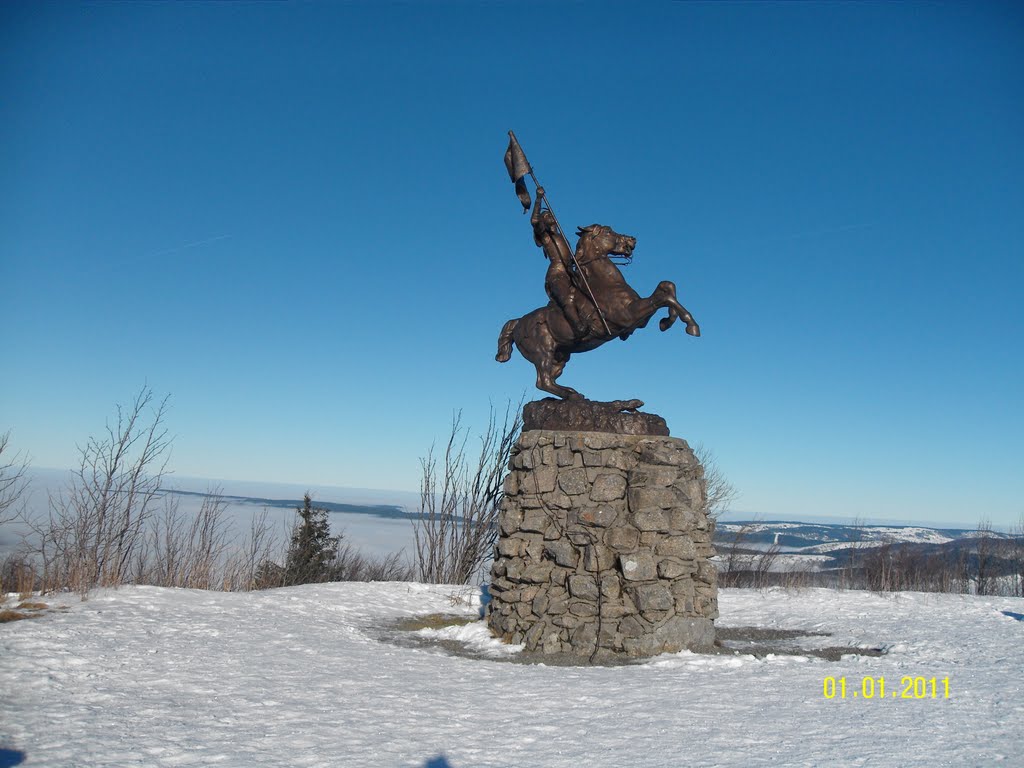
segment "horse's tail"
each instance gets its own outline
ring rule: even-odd
[[[509,360],[511,356],[513,345],[513,334],[520,318],[514,318],[505,323],[499,336],[498,343],[498,350],[495,359],[499,362],[505,362]]]

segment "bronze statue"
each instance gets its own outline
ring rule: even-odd
[[[496,359],[502,363],[510,359],[513,343],[537,370],[537,388],[565,399],[585,399],[577,390],[556,383],[572,353],[591,350],[616,337],[624,340],[638,328],[644,327],[659,309],[668,308],[668,316],[660,320],[659,327],[664,332],[679,318],[686,324],[686,332],[693,336],[700,336],[699,326],[676,298],[675,284],[661,281],[650,297],[643,298],[629,286],[612,257],[619,256],[631,259],[637,239],[617,233],[609,227],[597,224],[578,229],[577,248],[573,254],[541,187],[512,131],[505,162],[525,211],[531,205],[523,178],[528,173],[537,185],[537,199],[531,218],[535,241],[549,259],[545,288],[551,300],[547,305],[505,323],[499,337]]]
[[[573,330],[574,338],[581,339],[587,335],[588,327],[580,316],[576,303],[577,290],[572,280],[573,270],[573,255],[550,209],[542,209],[545,193],[543,187],[538,187],[536,201],[531,218],[535,243],[542,248],[550,263],[545,278],[545,290],[550,299],[556,303]]]

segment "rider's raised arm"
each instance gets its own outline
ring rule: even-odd
[[[531,223],[535,230],[535,232],[540,222],[540,218],[542,209],[541,206],[544,196],[542,187],[538,187],[538,191],[531,216]]]

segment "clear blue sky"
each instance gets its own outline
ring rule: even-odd
[[[509,128],[515,129],[566,228],[600,221],[639,238],[628,280],[644,294],[669,278],[702,326],[703,338],[649,328],[572,360],[561,380],[596,399],[638,397],[667,419],[674,435],[711,447],[742,495],[736,509],[769,517],[810,514],[1010,525],[1024,513],[1024,10],[1016,3],[722,3],[557,4],[553,3],[0,4],[0,282],[4,359],[0,381],[0,428],[40,466],[71,466],[79,444],[144,383],[172,396],[175,471],[182,475],[400,489],[417,487],[420,456],[447,432],[454,411],[481,428],[490,405],[534,395],[532,367],[519,356],[501,366],[492,359],[501,324],[543,303],[544,264],[501,163]]]

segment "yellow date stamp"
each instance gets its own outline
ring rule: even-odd
[[[902,676],[899,685],[895,685],[890,678],[864,676],[858,682],[855,678],[837,677],[824,677],[823,686],[824,699],[862,699],[873,700],[896,699],[951,699],[951,691],[949,678]]]

